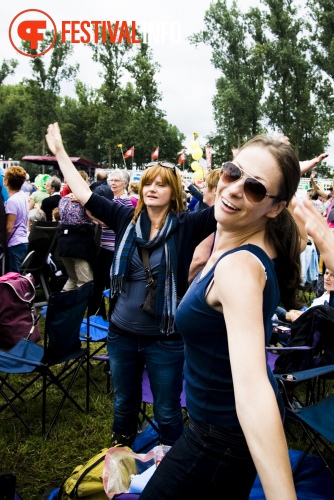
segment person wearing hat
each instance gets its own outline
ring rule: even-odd
[[[46,184],[47,180],[51,177],[47,174],[38,174],[35,179],[34,183],[36,188],[37,188],[29,197],[29,210],[34,209],[35,205],[36,204],[40,206],[43,200],[44,199],[48,197],[49,195],[46,190]]]

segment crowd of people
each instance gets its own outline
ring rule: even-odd
[[[334,264],[333,246],[334,236],[329,227],[328,214],[331,204],[331,193],[322,193],[311,175],[312,188],[327,204],[325,211],[314,204],[311,196],[301,200],[296,195],[301,175],[326,158],[326,154],[301,163],[286,137],[256,136],[239,148],[232,160],[207,173],[203,183],[197,185],[184,179],[175,165],[165,160],[148,163],[139,183],[131,182],[125,170],[114,170],[108,178],[104,169],[97,171],[94,183],[89,183],[85,173],[76,169],[65,150],[58,123],[49,125],[46,137],[49,149],[56,157],[66,184],[66,190],[56,176],[44,178],[45,190],[37,194],[22,191],[27,173],[20,167],[9,167],[3,180],[9,196],[5,203],[7,244],[7,270],[18,270],[28,248],[29,221],[59,219],[58,251],[64,263],[68,277],[63,289],[72,290],[93,279],[95,293],[89,309],[89,314],[101,314],[110,321],[107,343],[113,389],[114,405],[109,444],[132,447],[136,437],[141,399],[143,369],[147,369],[154,401],[153,410],[161,444],[172,446],[142,492],[140,499],[169,499],[216,495],[217,491],[233,491],[235,498],[248,499],[257,473],[260,478],[266,498],[296,499],[284,428],[284,405],[275,379],[267,363],[265,348],[272,336],[272,318],[280,305],[284,305],[285,312],[300,310],[298,291],[301,285],[303,255],[310,237],[326,264],[325,293],[330,290]],[[180,401],[184,380],[189,422],[185,427]],[[110,289],[108,316],[101,299],[105,289]]]

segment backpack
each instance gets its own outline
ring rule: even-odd
[[[291,333],[290,338],[287,343],[287,347],[302,346],[311,346],[313,349],[309,351],[298,351],[282,352],[275,361],[274,373],[291,373],[302,370],[330,364],[334,364],[334,308],[327,305],[320,305],[308,308],[297,320],[291,324]]]
[[[20,339],[25,338],[35,342],[40,341],[40,331],[36,311],[34,306],[35,290],[33,277],[29,276],[23,276],[18,273],[10,272],[0,277],[0,295],[1,299],[0,304],[0,349],[4,350],[8,350],[18,343]]]
[[[108,498],[104,490],[103,479],[103,471],[105,458],[108,448],[103,448],[87,462],[83,465],[80,465],[75,468],[72,473],[62,484],[59,490],[57,500],[67,500],[75,498],[85,498],[93,500],[107,500]]]

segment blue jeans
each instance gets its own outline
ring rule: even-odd
[[[11,247],[7,247],[6,259],[5,264],[6,268],[6,272],[15,272],[20,273],[22,263],[27,254],[28,248],[28,243],[24,243],[16,245]]]
[[[248,500],[256,475],[256,470],[248,448],[244,440],[230,432],[223,433],[209,425],[195,422],[191,418],[189,424],[185,429],[184,433],[162,460],[140,496],[140,500],[174,500],[192,498],[231,498],[241,500]]]
[[[183,387],[184,344],[182,340],[166,341],[145,341],[119,335],[109,331],[107,344],[110,363],[111,376],[114,390],[114,412],[113,431],[125,435],[137,434],[138,416],[142,399],[142,374],[145,364],[147,370],[154,402],[153,407],[154,416],[160,431],[160,440],[164,445],[173,445],[183,431],[183,416],[180,401],[180,397]]]

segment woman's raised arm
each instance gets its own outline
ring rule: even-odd
[[[92,194],[92,192],[86,182],[80,175],[70,159],[64,148],[58,122],[49,125],[47,130],[46,139],[49,149],[56,157],[60,168],[71,190],[79,202],[84,206]]]

